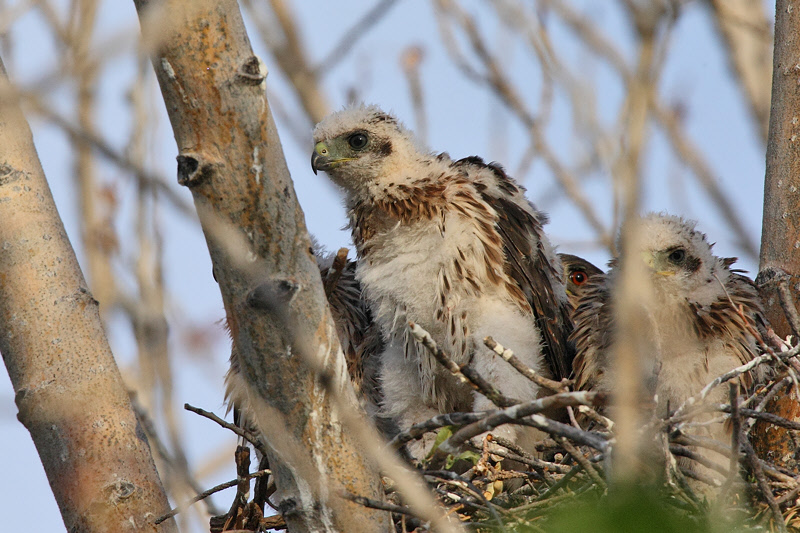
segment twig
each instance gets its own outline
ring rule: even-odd
[[[517,405],[498,411],[487,413],[486,417],[471,424],[459,430],[441,445],[440,449],[446,453],[457,454],[459,449],[464,442],[480,434],[493,429],[505,423],[516,422],[530,424],[552,434],[567,437],[605,452],[608,443],[598,436],[594,436],[590,433],[549,419],[536,413],[555,407],[564,407],[568,405],[591,405],[603,397],[603,393],[597,392],[579,391],[581,392],[562,393]],[[528,416],[532,417],[528,420],[520,420]]]
[[[463,30],[472,50],[487,73],[479,73],[465,61],[458,50],[454,39],[445,39],[445,44],[454,61],[468,79],[488,86],[495,94],[517,117],[529,132],[532,143],[539,155],[550,168],[567,196],[573,201],[592,228],[596,231],[599,240],[610,250],[614,247],[613,239],[575,178],[560,162],[548,143],[540,124],[526,107],[523,99],[488,48],[478,30],[475,20],[456,3],[451,0],[437,0],[436,4],[441,12],[450,15]],[[445,26],[442,22],[439,27],[445,32]]]
[[[424,55],[422,46],[410,46],[402,53],[400,62],[407,80],[415,119],[415,131],[417,136],[423,145],[427,145],[428,139],[428,133],[427,120],[425,110],[424,94],[420,74],[420,65]]]
[[[755,477],[762,496],[767,503],[773,515],[776,527],[778,531],[784,533],[787,531],[780,508],[765,477],[763,468],[761,463],[756,455],[751,443],[748,439],[742,439],[741,443],[752,474]]]
[[[585,416],[610,431],[614,429],[614,422],[610,419],[604,416],[599,414],[596,410],[588,406],[580,405],[578,408],[579,413]]]
[[[800,484],[798,486],[782,495],[782,496],[775,501],[779,505],[783,504],[790,500],[794,499],[800,492]]]
[[[704,387],[699,394],[689,398],[667,419],[663,421],[668,424],[684,414],[689,407],[705,399],[712,389],[724,382],[739,376],[751,370],[757,366],[773,359],[785,362],[797,356],[800,352],[800,344],[790,350],[783,352],[768,353],[756,357],[747,363],[736,368],[716,378]]]
[[[775,396],[783,390],[787,386],[792,383],[792,377],[785,377],[776,383],[774,383],[769,391],[758,404],[755,409],[756,412],[762,412]],[[757,417],[749,417],[748,424],[748,434],[757,421]]]
[[[456,473],[445,470],[439,470],[437,471],[425,471],[423,475],[439,478],[446,483],[452,484],[469,493],[474,497],[478,498],[484,505],[486,509],[502,528],[503,522],[495,506],[488,501],[481,490],[476,487],[471,481],[465,479]],[[474,505],[472,502],[463,502],[468,503]]]
[[[669,451],[674,455],[687,458],[721,474],[727,476],[733,471],[735,472],[735,457],[734,460],[734,469],[732,470],[727,469],[723,466],[710,460],[702,454],[696,452],[687,447],[675,444],[669,444]]]
[[[342,247],[337,252],[330,266],[327,271],[323,280],[323,285],[325,289],[326,295],[332,294],[337,286],[345,268],[347,265],[347,258],[349,251],[347,247]]]
[[[583,469],[589,476],[603,491],[607,491],[607,485],[600,475],[598,473],[594,467],[581,452],[566,439],[562,438],[556,438],[564,448]]]
[[[569,439],[577,444],[589,446],[602,452],[607,452],[609,447],[608,437],[597,433],[577,429],[569,425],[554,421],[539,414],[535,414],[526,419],[519,421],[520,424],[536,428],[554,436],[561,436]]]
[[[763,420],[773,425],[796,431],[800,431],[800,422],[795,422],[774,414],[750,409],[739,409],[740,413],[742,417]],[[727,413],[731,413],[732,410],[730,405],[724,404],[720,404],[716,406],[716,410]]]
[[[427,433],[446,426],[457,426],[472,423],[485,417],[486,412],[455,412],[457,413],[442,414],[420,423],[413,425],[407,430],[399,433],[389,443],[389,447],[399,447],[409,442],[420,438]]]
[[[578,474],[582,469],[580,465],[575,465],[559,480],[555,484],[551,485],[548,489],[537,498],[539,500],[547,500],[551,498],[553,494],[561,488],[565,486],[574,476]]]
[[[714,439],[697,435],[692,435],[680,434],[675,436],[670,436],[670,443],[707,449],[715,452],[725,457],[731,457],[731,453],[730,446],[727,446]]]
[[[242,481],[239,477],[211,488],[201,493],[182,505],[173,509],[164,515],[158,518],[155,522],[156,525],[166,520],[175,516],[193,504],[217,492],[236,486]],[[271,475],[271,469],[257,471],[247,475],[247,479],[251,479],[267,475]]]
[[[741,446],[741,440],[748,438],[742,431],[738,389],[738,385],[730,382],[729,387],[729,395],[731,418],[731,426],[732,424],[729,464],[729,470],[726,476],[721,493],[721,498],[726,497],[734,485],[739,473],[739,461]]]
[[[483,395],[493,403],[499,407],[505,408],[520,404],[520,401],[506,397],[495,387],[481,376],[470,365],[465,365],[460,367],[441,350],[428,332],[423,328],[413,322],[409,322],[410,331],[414,338],[424,346],[435,358],[438,362],[452,373],[457,378],[463,383],[468,385]]]
[[[502,450],[495,448],[491,450],[492,454],[517,461],[542,471],[546,480],[548,472],[553,472],[561,474],[567,474],[571,469],[571,467],[543,460],[530,454],[516,444],[500,436],[493,436],[492,442],[501,447],[508,449],[511,453],[507,453]]]
[[[534,457],[528,454],[524,455],[519,455],[513,452],[509,452],[499,449],[494,449],[491,453],[500,457],[521,463],[541,471],[546,475],[549,471],[564,475],[570,471],[570,467],[568,467],[554,463],[541,460]],[[547,475],[543,477],[547,480]]]
[[[267,455],[267,449],[257,436],[245,428],[237,426],[222,419],[213,413],[193,406],[187,403],[184,404],[184,409],[190,411],[207,418],[215,422],[221,426],[232,431],[252,444],[258,451],[264,455]]]
[[[150,443],[168,467],[174,469],[178,476],[196,493],[201,491],[200,486],[196,479],[192,476],[186,463],[184,462],[176,461],[159,435],[156,430],[154,422],[147,411],[138,399],[136,392],[128,391],[134,411],[147,436]],[[219,511],[211,500],[204,502],[209,513],[213,515],[218,514]]]
[[[679,467],[680,473],[685,476],[699,481],[710,486],[714,487],[718,487],[722,484],[717,480],[700,472],[684,467]]]
[[[352,494],[343,490],[340,494],[343,498],[363,506],[370,508],[387,511],[394,513],[413,517],[417,518],[415,514],[408,508],[401,506]]]
[[[147,170],[136,161],[120,153],[99,135],[76,126],[40,101],[29,96],[28,102],[34,107],[35,111],[50,121],[70,135],[90,145],[102,155],[122,169],[131,172],[139,182],[155,189],[175,207],[178,212],[192,220],[196,219],[195,209],[190,205],[172,188],[168,185],[168,181],[157,174]]]
[[[549,390],[556,392],[564,392],[570,386],[574,381],[565,379],[560,382],[546,378],[535,371],[515,356],[513,352],[495,341],[491,336],[486,336],[483,341],[486,346],[506,361],[520,373],[531,381]]]

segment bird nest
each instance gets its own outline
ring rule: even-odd
[[[478,375],[469,365],[460,367],[451,361],[421,327],[411,324],[411,331],[445,368],[496,405],[495,411],[444,413],[397,434],[389,444],[399,451],[411,441],[434,433],[436,437],[429,455],[416,466],[450,519],[474,531],[618,531],[622,530],[705,531],[725,520],[729,530],[800,531],[800,476],[797,472],[792,431],[800,430],[799,422],[780,416],[780,402],[800,398],[798,380],[800,347],[775,338],[750,362],[720,375],[666,417],[651,417],[636,436],[644,443],[638,459],[618,457],[614,422],[601,413],[609,400],[602,392],[573,391],[570,380],[554,381],[537,374],[491,338],[485,340],[488,347],[549,394],[530,402],[515,402]],[[254,473],[250,471],[250,449],[241,445],[236,451],[237,479],[204,492],[194,502],[224,488],[238,487],[229,513],[211,519],[211,531],[243,530],[262,531],[287,527],[279,514],[267,516],[275,488],[265,458]],[[392,479],[383,478],[387,498],[378,502],[353,493],[345,496],[362,505],[392,512],[397,531],[428,531],[429,525],[408,507]],[[547,434],[532,451],[491,433],[506,424],[533,427]],[[735,380],[760,365],[769,365],[775,377],[744,396]],[[723,418],[732,431],[730,444],[699,437],[691,428],[710,422],[719,423]],[[266,447],[253,432],[228,423],[212,414],[189,405],[185,407],[230,429],[266,456]],[[703,401],[713,389],[728,386],[730,402],[712,405]],[[632,473],[627,477],[617,474],[621,461],[639,461],[625,470]],[[547,415],[559,411],[568,413],[562,420]],[[726,465],[708,457],[724,457]],[[254,478],[256,482],[251,499],[250,482]]]

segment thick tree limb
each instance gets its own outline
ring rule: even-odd
[[[758,282],[766,317],[779,337],[785,337],[792,332],[782,307],[779,292],[784,273],[789,276],[793,305],[797,306],[798,296],[797,285],[800,280],[800,118],[800,86],[798,82],[800,75],[797,59],[800,55],[800,11],[793,1],[778,0],[776,4],[775,31],[772,80],[772,99],[767,150],[761,249]],[[758,423],[753,430],[753,446],[761,456],[768,452],[775,458],[793,457],[797,445],[790,431],[768,429],[770,425]],[[789,420],[800,420],[800,403],[793,388],[790,393],[778,398],[767,410]]]
[[[0,105],[0,294],[0,349],[15,391],[20,421],[27,427],[36,446],[67,529],[72,532],[155,531],[154,519],[170,509],[145,437],[137,421],[101,324],[97,302],[89,291],[57,211],[34,146],[28,125],[15,103],[7,100]],[[167,533],[177,531],[175,520],[167,520],[157,531]],[[2,93],[9,95],[3,67],[0,62]]]
[[[178,181],[191,190],[206,238],[232,335],[240,360],[239,387],[251,406],[252,414],[270,449],[269,459],[278,489],[278,505],[291,531],[387,531],[391,526],[390,513],[362,507],[340,496],[345,491],[373,499],[383,498],[377,467],[368,460],[355,431],[346,430],[343,420],[358,410],[327,304],[302,213],[298,203],[265,94],[267,67],[253,54],[237,4],[234,0],[185,2],[174,0],[158,3],[135,0],[152,58],[178,146]]]

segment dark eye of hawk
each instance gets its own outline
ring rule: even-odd
[[[365,134],[361,133],[355,133],[348,138],[349,145],[356,150],[360,150],[367,146],[368,138]]]
[[[679,248],[674,250],[669,254],[668,259],[672,264],[676,265],[680,265],[685,261],[686,257],[686,250]]]
[[[588,281],[588,277],[585,272],[581,271],[575,271],[570,274],[569,278],[572,283],[578,286],[583,284]]]

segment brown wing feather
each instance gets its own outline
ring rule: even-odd
[[[576,353],[574,364],[576,389],[587,390],[592,390],[600,380],[607,365],[605,356],[611,343],[613,312],[611,305],[610,293],[605,275],[599,275],[590,279],[577,303],[576,309],[574,313],[574,330],[570,338],[575,343]]]
[[[571,376],[574,347],[567,341],[572,328],[566,299],[556,292],[564,289],[556,266],[547,256],[541,239],[543,214],[537,217],[535,209],[524,197],[522,191],[505,173],[500,166],[493,164],[486,165],[480,158],[472,157],[458,161],[455,165],[472,165],[491,170],[502,195],[492,194],[492,188],[476,187],[484,201],[492,207],[497,214],[495,228],[502,239],[505,258],[504,271],[524,294],[541,332],[544,357],[555,379],[565,378]]]

